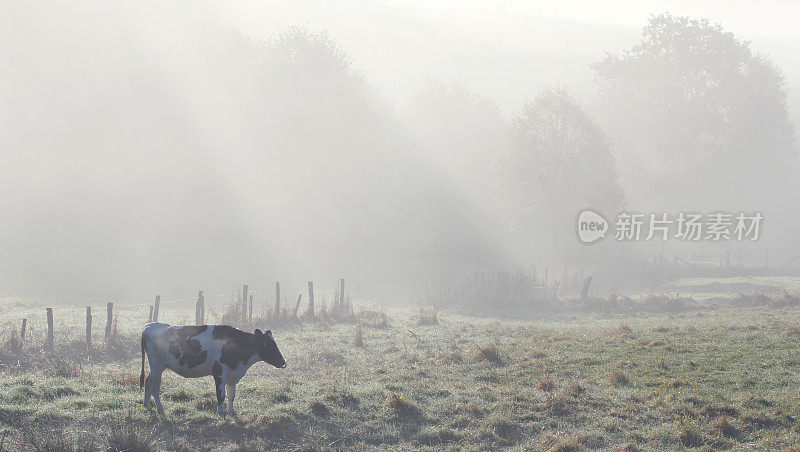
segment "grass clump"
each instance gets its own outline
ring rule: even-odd
[[[330,408],[324,403],[320,401],[314,401],[309,405],[309,409],[315,416],[320,417],[327,417],[330,413]]]
[[[498,347],[490,344],[481,346],[477,349],[475,357],[477,361],[481,361],[490,363],[496,366],[502,366],[505,364]]]
[[[416,311],[412,317],[416,324],[421,326],[428,325],[437,325],[439,322],[438,317],[438,313],[437,309],[433,306],[419,306]]]
[[[391,391],[387,393],[384,405],[389,415],[401,419],[418,419],[422,417],[422,412],[420,408],[403,396],[395,392]]]
[[[132,451],[141,452],[147,452],[155,450],[154,446],[151,440],[151,436],[150,432],[145,431],[134,424],[129,424],[120,426],[111,430],[107,438],[106,452],[128,452]]]
[[[677,427],[677,439],[684,447],[697,447],[701,445],[703,441],[701,436],[697,429],[694,426],[687,422],[680,422]]]
[[[713,430],[718,434],[726,438],[736,438],[740,436],[740,429],[733,423],[729,417],[723,415],[715,420],[713,424]]]
[[[605,380],[605,384],[612,387],[616,387],[626,385],[628,385],[630,382],[629,378],[620,370],[615,368],[606,376]]]
[[[547,392],[551,392],[555,390],[555,384],[553,380],[549,377],[545,377],[538,380],[535,386],[536,389]]]

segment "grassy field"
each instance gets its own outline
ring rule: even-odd
[[[236,405],[238,419],[217,417],[212,378],[184,379],[165,372],[162,398],[167,413],[162,418],[142,406],[138,383],[138,334],[146,317],[146,306],[123,307],[119,314],[119,343],[106,347],[101,339],[103,320],[98,315],[94,350],[88,353],[82,341],[85,308],[56,307],[56,352],[41,352],[44,306],[30,301],[4,300],[0,311],[7,330],[0,360],[0,450],[108,449],[115,450],[232,450],[470,449],[551,450],[614,449],[624,450],[705,449],[787,449],[800,439],[800,307],[720,307],[676,313],[600,314],[551,314],[539,319],[516,321],[471,317],[447,310],[438,313],[438,323],[420,325],[413,310],[389,310],[388,326],[363,328],[363,346],[354,345],[356,325],[323,323],[272,328],[288,364],[287,369],[276,369],[264,363],[255,365],[238,386]],[[24,315],[32,321],[34,338],[21,352],[14,349],[10,332]],[[188,320],[185,311],[167,308],[161,314],[162,321],[179,324]]]

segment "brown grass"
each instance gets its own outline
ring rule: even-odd
[[[419,306],[414,314],[412,318],[417,325],[436,325],[439,323],[438,316],[438,312],[434,306]]]
[[[365,326],[375,328],[386,328],[388,325],[388,315],[381,309],[360,307],[355,316],[356,320]]]
[[[688,447],[699,447],[702,443],[702,437],[694,427],[686,422],[683,422],[678,425],[677,430],[677,434],[678,440],[683,446]]]
[[[551,392],[555,390],[555,384],[552,379],[548,377],[541,378],[543,379],[538,380],[535,386],[536,389],[547,392]]]
[[[629,379],[621,370],[617,369],[613,369],[607,376],[605,379],[605,383],[609,386],[615,387],[629,384],[630,383]]]
[[[481,361],[488,362],[494,365],[498,366],[502,366],[505,364],[500,352],[497,346],[489,344],[491,345],[484,345],[479,347],[476,352],[475,358],[477,361]]]
[[[735,438],[739,436],[740,432],[739,428],[735,426],[729,417],[723,415],[715,420],[713,424],[713,428],[715,432],[726,438]]]
[[[633,332],[632,330],[628,325],[624,324],[620,324],[614,331],[616,335],[620,337],[622,339],[629,338],[633,337]]]
[[[423,412],[413,403],[403,396],[395,392],[387,392],[387,393],[384,405],[387,411],[391,416],[403,419],[413,419],[420,418]]]

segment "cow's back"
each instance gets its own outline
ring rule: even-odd
[[[143,332],[145,339],[147,353],[151,363],[156,363],[175,372],[183,377],[198,377],[211,375],[213,363],[220,359],[221,349],[220,341],[213,340],[213,332],[214,326],[205,325],[191,326],[173,326],[162,323],[151,323],[146,326]]]

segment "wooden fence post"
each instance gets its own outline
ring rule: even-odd
[[[205,323],[204,308],[204,300],[203,291],[201,290],[198,295],[198,298],[196,304],[196,314],[195,325],[202,325]]]
[[[54,345],[54,341],[53,322],[54,324],[53,315],[53,311],[51,307],[46,308],[48,329],[46,347],[52,350]]]
[[[241,318],[242,322],[246,322],[247,320],[247,310],[248,296],[249,286],[246,284],[244,284],[242,290],[242,303]]]
[[[342,307],[344,306],[345,296],[345,281],[342,277],[342,279],[340,279],[340,285],[339,302],[339,306]]]
[[[113,314],[113,302],[107,302],[107,320],[105,332],[105,338],[106,340],[110,337],[112,332]]]
[[[276,298],[273,317],[276,322],[279,318],[280,312],[280,283],[276,281]]]
[[[298,297],[295,308],[294,309],[292,314],[293,318],[297,319],[297,315],[300,303],[301,303],[302,295],[303,294],[299,294]]]
[[[314,319],[315,313],[314,297],[313,282],[309,281],[308,283],[309,301],[309,305],[307,313],[307,317]]]
[[[149,308],[148,323],[152,323],[153,321],[153,308],[152,304]]]
[[[24,345],[25,337],[26,334],[27,320],[26,318],[22,318],[22,323],[20,335],[20,341],[21,345]]]
[[[160,299],[161,299],[160,295],[156,295],[153,311],[152,322],[158,322],[159,311],[160,305]]]
[[[91,307],[87,305],[86,310],[86,323],[85,327],[86,331],[86,344],[87,348],[91,348],[91,336],[92,322],[92,318]]]
[[[583,301],[587,300],[588,298],[589,287],[592,281],[592,277],[590,274],[584,281],[584,283],[581,292],[581,296],[580,296]]]

